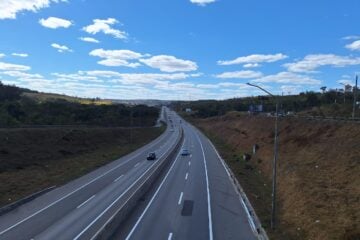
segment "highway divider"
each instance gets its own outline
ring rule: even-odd
[[[125,202],[107,221],[97,232],[91,239],[102,239],[100,240],[110,239],[114,233],[119,227],[121,223],[125,220],[134,209],[143,196],[146,194],[155,183],[162,174],[161,174],[166,168],[175,158],[178,153],[184,138],[183,128],[181,128],[179,136],[176,143],[171,150],[166,153],[162,158],[158,160],[158,164],[154,164],[152,167],[154,168],[150,174],[145,176],[145,179],[129,197]]]

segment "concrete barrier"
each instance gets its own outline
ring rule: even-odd
[[[169,152],[164,156],[162,161],[157,165],[154,168],[153,172],[147,176],[145,180],[128,198],[125,202],[108,220],[103,226],[91,239],[99,239],[103,240],[106,239],[110,239],[116,230],[120,225],[134,209],[137,205],[139,201],[150,189],[159,177],[161,174],[172,161],[176,156],[183,141],[184,136],[182,128],[177,142]]]

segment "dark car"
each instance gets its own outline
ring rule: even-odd
[[[148,160],[155,160],[156,159],[156,155],[155,152],[152,152],[148,154],[147,159]]]

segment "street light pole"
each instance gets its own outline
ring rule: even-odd
[[[356,78],[354,90],[354,99],[353,106],[352,117],[354,120],[355,116],[356,103],[357,99],[357,87],[358,79],[358,75],[356,75]]]
[[[278,127],[279,107],[279,97],[275,96],[268,91],[257,85],[249,83],[247,83],[247,85],[258,88],[266,93],[276,100],[276,107],[275,120],[274,147],[274,151],[272,171],[272,202],[271,223],[271,228],[275,230],[276,220],[276,203],[277,183],[277,170],[278,150]]]

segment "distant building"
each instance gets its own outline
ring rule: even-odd
[[[185,112],[190,113],[192,112],[192,109],[191,108],[187,108],[186,107]]]
[[[252,113],[256,113],[263,112],[263,106],[262,104],[256,105],[251,104],[249,107],[249,112]]]

